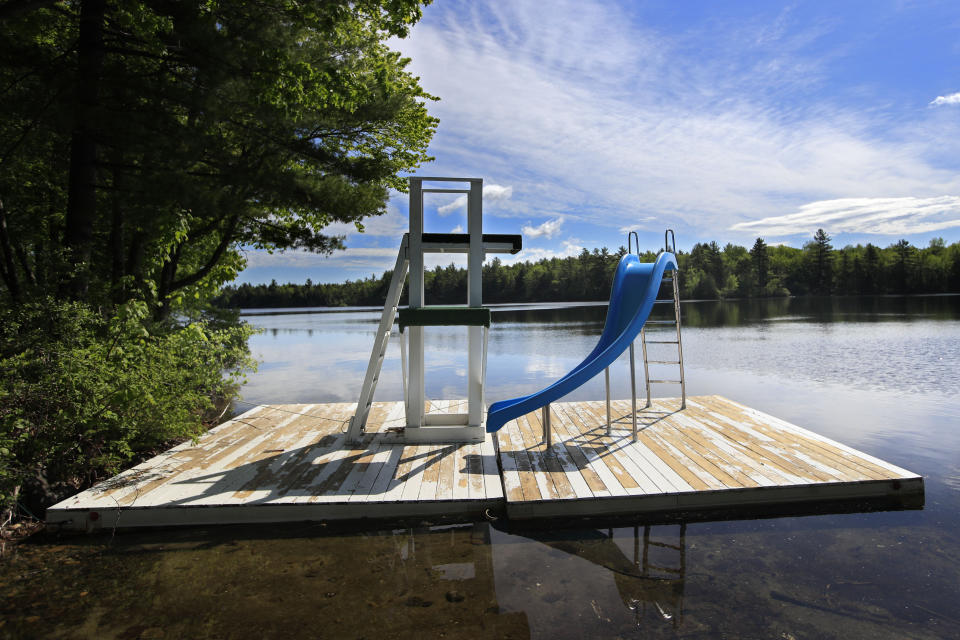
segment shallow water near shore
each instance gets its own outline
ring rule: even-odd
[[[862,512],[848,504],[838,513],[724,521],[629,521],[552,523],[551,527],[524,527],[504,521],[441,525],[421,522],[377,530],[314,523],[111,533],[94,536],[38,535],[10,551],[0,567],[0,637],[233,638],[256,637],[451,637],[577,638],[584,637],[913,638],[960,638],[960,398],[960,296],[932,296],[709,302],[683,303],[687,394],[719,394],[837,440],[925,476],[927,502],[922,510]],[[265,329],[251,344],[264,363],[245,390],[245,402],[294,403],[356,401],[379,316],[376,311],[250,316],[250,322]],[[489,347],[488,402],[535,391],[573,367],[593,347],[603,322],[605,308],[540,305],[495,309]],[[466,396],[466,330],[439,328],[427,332],[427,395],[435,399]],[[398,346],[392,340],[376,399],[401,400]],[[625,358],[611,370],[614,397],[629,397],[629,367]],[[570,396],[570,400],[603,398],[601,376]],[[674,396],[676,388],[654,387],[654,396]]]

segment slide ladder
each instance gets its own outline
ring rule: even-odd
[[[673,293],[669,297],[657,299],[654,305],[671,304],[673,308],[673,319],[647,320],[646,324],[640,335],[644,366],[646,393],[647,398],[646,405],[648,409],[651,405],[651,384],[679,384],[681,389],[681,409],[686,409],[685,379],[684,374],[681,329],[681,318],[679,298],[678,271],[673,271],[669,277],[665,274],[661,284],[669,282]],[[676,360],[649,359],[648,348],[650,344],[665,345],[675,345]],[[676,379],[651,379],[649,368],[650,364],[657,365],[674,365],[678,367],[678,375]],[[665,246],[664,251],[675,253],[675,241],[673,231],[668,229],[665,233]],[[666,331],[654,331],[654,340],[647,339],[647,326],[660,326],[674,329],[674,336],[661,336],[672,332]],[[675,339],[664,339],[668,337]]]
[[[488,409],[486,430],[493,433],[511,420],[537,409],[543,409],[544,442],[551,447],[550,403],[570,393],[610,366],[624,351],[631,351],[631,385],[633,389],[633,436],[637,436],[635,371],[633,353],[634,342],[642,330],[657,299],[665,272],[674,271],[678,268],[676,256],[673,252],[661,252],[654,263],[642,263],[638,255],[628,252],[620,260],[614,276],[605,324],[597,345],[585,359],[568,373],[545,388],[529,395],[496,402]]]

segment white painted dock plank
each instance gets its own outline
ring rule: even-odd
[[[657,400],[650,409],[638,411],[638,441],[632,442],[629,400],[613,402],[615,422],[611,437],[606,435],[606,410],[603,402],[554,403],[555,443],[561,443],[572,461],[578,462],[584,481],[588,472],[595,472],[610,494],[566,500],[530,499],[526,493],[507,491],[507,514],[514,518],[549,517],[731,507],[837,499],[922,494],[922,478],[888,463],[881,466],[869,456],[772,417],[717,396],[688,398],[688,410],[679,411],[679,399]],[[506,464],[523,446],[528,454],[531,448],[516,435],[504,434],[499,437],[501,460]],[[543,472],[542,468],[510,468],[511,484],[526,487],[526,476]],[[515,421],[539,426],[539,411]],[[562,466],[559,474],[569,480],[569,469]]]
[[[597,451],[603,448],[597,443],[579,439],[578,446],[588,464],[590,469],[599,476],[605,487],[611,496],[625,496],[628,492],[616,475],[611,471],[606,462]],[[583,423],[575,409],[565,406],[568,403],[557,403],[558,413],[566,418],[566,422],[573,428],[579,430],[581,434],[589,432],[589,425]]]
[[[666,493],[674,491],[672,485],[663,478],[655,469],[646,465],[640,466],[629,453],[632,448],[632,434],[612,432],[611,436],[606,436],[605,416],[600,416],[594,403],[578,403],[578,410],[584,416],[585,422],[594,424],[593,430],[600,436],[602,441],[607,442],[608,450],[633,479],[637,486],[627,490],[631,493],[644,494]]]
[[[503,486],[500,479],[500,474],[498,470],[497,453],[494,443],[493,436],[489,436],[481,443],[479,443],[480,449],[481,463],[480,467],[483,477],[483,489],[487,498],[490,499],[494,498],[502,499],[504,495],[503,490]],[[471,492],[471,498],[477,497],[473,494],[473,484]]]
[[[884,461],[719,396],[688,397],[688,410],[680,411],[677,399],[657,400],[651,408],[638,412],[638,441],[632,442],[628,401],[613,402],[618,421],[607,437],[603,402],[559,403],[552,404],[553,445],[548,449],[543,442],[539,411],[518,418],[481,443],[404,445],[385,443],[380,430],[403,423],[403,403],[376,403],[370,413],[370,431],[357,448],[346,448],[343,427],[355,409],[354,403],[259,406],[215,428],[195,442],[181,444],[48,510],[48,520],[76,528],[241,522],[375,518],[423,518],[450,515],[479,519],[487,508],[505,505],[509,517],[524,518],[707,509],[824,499],[923,495],[923,478]],[[462,401],[433,401],[425,409],[431,413],[463,411]]]

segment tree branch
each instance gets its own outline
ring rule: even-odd
[[[56,0],[11,0],[0,5],[0,20],[11,18],[21,13],[56,4]]]
[[[227,227],[223,232],[220,242],[215,250],[204,266],[194,273],[171,283],[168,293],[176,290],[196,283],[208,274],[219,261],[234,239],[234,235],[240,218],[240,213],[235,213],[227,223]]]

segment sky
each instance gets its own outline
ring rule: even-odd
[[[637,230],[643,250],[662,248],[665,228],[675,230],[677,249],[688,250],[698,241],[749,246],[760,236],[768,243],[801,247],[822,227],[838,246],[870,242],[883,247],[905,238],[918,247],[939,236],[948,243],[960,241],[960,4],[953,0],[755,1],[435,0],[407,38],[389,43],[411,59],[409,67],[426,91],[441,98],[427,107],[441,121],[429,151],[436,159],[418,170],[417,175],[483,178],[485,233],[522,233],[524,250],[504,262],[577,254],[586,248],[626,246],[628,232]],[[327,258],[299,251],[269,254],[251,250],[237,282],[338,282],[368,277],[392,269],[408,219],[406,194],[392,193],[384,216],[367,219],[362,235],[351,225],[328,227],[327,232],[345,235],[347,250]],[[458,233],[466,227],[465,205],[449,194],[426,195],[425,231]],[[450,264],[450,256],[435,256],[427,265]]]

